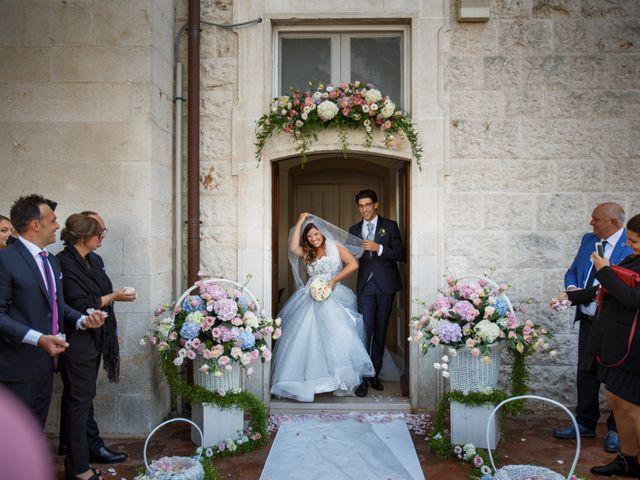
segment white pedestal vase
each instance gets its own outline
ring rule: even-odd
[[[451,439],[451,443],[457,445],[463,445],[467,443],[473,443],[476,447],[483,448],[495,448],[499,439],[499,428],[498,417],[494,416],[489,426],[489,439],[490,443],[488,446],[486,433],[488,420],[494,408],[494,404],[488,403],[477,406],[471,406],[452,401],[450,407]]]
[[[192,420],[201,428],[205,447],[215,445],[228,438],[235,440],[238,436],[238,432],[244,430],[244,411],[238,408],[222,409],[213,404],[192,404]],[[203,374],[199,369],[204,363],[202,357],[198,356],[194,361],[194,383],[214,392],[223,391],[230,393],[241,389],[241,367],[233,362],[233,369],[227,372],[221,377],[216,377],[212,374]],[[192,426],[191,433],[192,440],[199,440],[199,433]]]
[[[492,361],[486,365],[482,361],[483,354],[475,358],[466,347],[458,351],[456,355],[451,357],[449,362],[450,384],[450,389],[465,392],[476,392],[496,388],[498,383],[501,353],[504,348],[504,344],[497,344],[491,348],[491,352],[488,356]],[[495,405],[489,403],[479,406],[470,406],[461,404],[457,402],[451,402],[450,416],[451,440],[452,444],[462,445],[466,443],[472,443],[479,448],[488,448],[486,444],[487,421]],[[490,448],[495,448],[498,440],[498,422],[496,417],[490,427],[490,439],[492,443]]]

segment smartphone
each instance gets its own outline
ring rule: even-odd
[[[596,242],[596,250],[598,254],[600,257],[604,257],[604,248],[601,242]]]

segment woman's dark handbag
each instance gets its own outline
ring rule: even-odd
[[[637,288],[640,284],[640,274],[632,270],[618,266],[609,266],[618,279],[631,288]],[[640,309],[638,309],[631,327],[627,343],[627,349],[625,355],[618,361],[612,364],[606,364],[602,362],[599,356],[595,356],[599,364],[610,368],[617,367],[624,363],[630,351],[634,335],[637,327],[638,317],[640,313]],[[601,313],[604,302],[604,294],[608,291],[601,285],[597,293],[596,300]]]

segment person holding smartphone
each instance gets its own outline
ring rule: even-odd
[[[602,258],[607,258],[611,264],[616,264],[633,252],[627,244],[627,235],[624,228],[625,214],[624,210],[618,203],[606,202],[596,206],[591,216],[592,233],[586,233],[583,237],[577,254],[565,275],[565,287],[567,291],[582,289],[588,290],[599,284],[591,256],[598,248],[602,248]],[[577,388],[577,402],[575,413],[579,428],[579,434],[583,437],[595,437],[595,430],[600,415],[599,406],[600,381],[598,380],[594,369],[583,367],[586,350],[596,313],[595,293],[592,289],[592,295],[576,308],[574,323],[579,321],[578,354],[578,363],[576,384]],[[605,451],[616,452],[619,448],[619,440],[614,416],[610,415],[607,420],[607,432],[604,445]],[[576,431],[572,423],[566,427],[553,432],[554,436],[561,439],[576,439]]]
[[[583,357],[583,368],[594,372],[598,382],[605,384],[607,400],[616,420],[619,434],[620,446],[613,461],[608,464],[591,468],[591,473],[607,476],[613,475],[640,478],[640,466],[638,462],[640,451],[640,328],[637,328],[640,314],[640,284],[635,285],[626,283],[612,270],[610,260],[600,253],[605,249],[599,249],[591,255],[595,278],[602,286],[595,285],[589,288],[569,290],[564,296],[577,305],[591,302],[599,287],[605,288]],[[620,266],[640,274],[640,215],[636,215],[627,222],[627,245],[633,252],[620,262]]]

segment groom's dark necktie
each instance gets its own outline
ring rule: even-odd
[[[56,335],[58,332],[58,312],[54,276],[48,260],[46,251],[41,251],[39,254],[41,257],[43,263],[49,300],[52,310],[52,335]]]
[[[373,223],[369,223],[365,226],[367,227],[367,231],[366,240],[372,241],[374,239],[373,230],[374,226]],[[373,252],[371,251],[369,251],[369,256],[371,257],[373,256]]]

